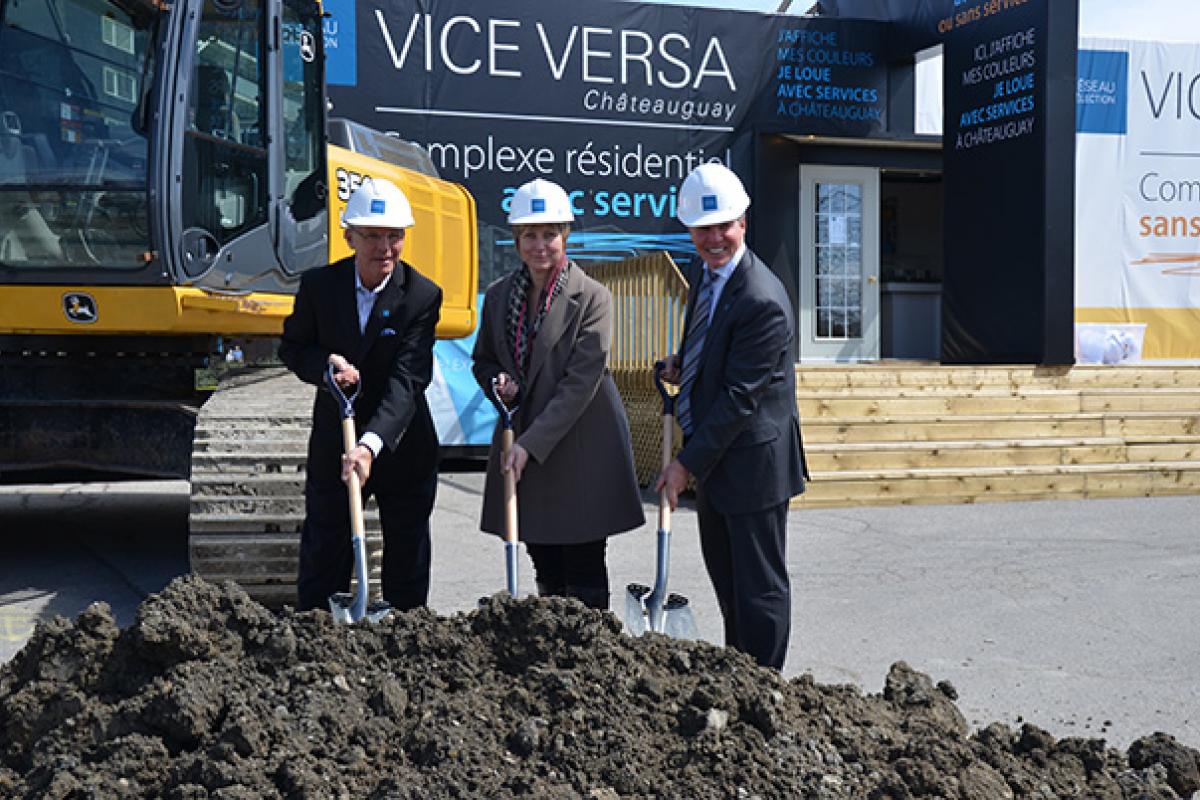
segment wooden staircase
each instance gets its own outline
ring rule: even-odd
[[[806,493],[792,502],[795,508],[1144,496],[1200,493],[1200,367],[1162,366],[1077,366],[1069,368],[1018,366],[960,367],[885,361],[869,365],[797,365],[797,398],[812,481]]]

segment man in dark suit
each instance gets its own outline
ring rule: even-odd
[[[376,496],[383,534],[382,593],[392,607],[404,610],[427,603],[431,554],[429,519],[436,491],[438,441],[424,393],[432,375],[433,347],[442,298],[441,290],[400,258],[407,228],[413,224],[412,210],[402,191],[384,179],[368,180],[350,197],[343,218],[346,239],[355,255],[303,274],[292,315],[286,320],[278,355],[299,378],[320,388],[314,402],[305,491],[306,517],[302,533],[298,581],[298,609],[325,608],[329,595],[348,590],[353,558],[346,482],[352,469],[358,471],[365,497]],[[334,379],[343,390],[362,384],[354,408],[359,440],[348,456],[344,456],[339,403],[323,385],[328,367],[335,369]]]
[[[693,475],[697,485],[697,509],[704,560],[723,615],[726,644],[750,653],[762,666],[783,667],[790,630],[791,598],[786,562],[786,517],[790,498],[802,492],[807,475],[796,404],[793,348],[796,332],[791,302],[780,280],[745,246],[746,210],[751,202],[737,176],[721,164],[709,163],[696,168],[685,180],[679,194],[678,217],[688,228],[701,262],[689,275],[691,288],[680,353],[668,357],[664,377],[680,386],[675,413],[684,435],[684,447],[658,480],[658,491],[665,489],[672,508]]]

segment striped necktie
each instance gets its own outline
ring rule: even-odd
[[[684,434],[690,436],[693,430],[693,423],[691,415],[691,392],[698,374],[709,321],[714,280],[708,269],[704,267],[703,276],[696,301],[685,337],[685,348],[681,370],[680,390],[676,405],[677,411],[677,419]]]

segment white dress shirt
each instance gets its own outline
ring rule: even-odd
[[[705,265],[704,269],[709,272],[709,279],[712,283],[712,293],[709,308],[708,322],[710,325],[722,292],[726,284],[747,251],[747,246],[743,243],[730,260],[720,268],[712,269]]]
[[[364,333],[377,298],[389,283],[391,275],[387,275],[381,283],[373,289],[365,287],[356,269],[355,274],[356,296],[357,311],[360,333]],[[365,431],[359,439],[358,444],[365,446],[372,451],[373,457],[377,458],[383,447],[383,441],[379,435],[370,431]]]

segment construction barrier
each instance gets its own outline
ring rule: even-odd
[[[586,266],[587,273],[610,289],[614,302],[614,332],[609,361],[609,367],[622,398],[629,419],[637,478],[642,485],[650,484],[661,470],[662,402],[653,380],[654,362],[678,351],[687,299],[688,283],[667,253],[661,252],[613,262],[605,262]],[[674,440],[677,452],[682,437],[676,425]]]

